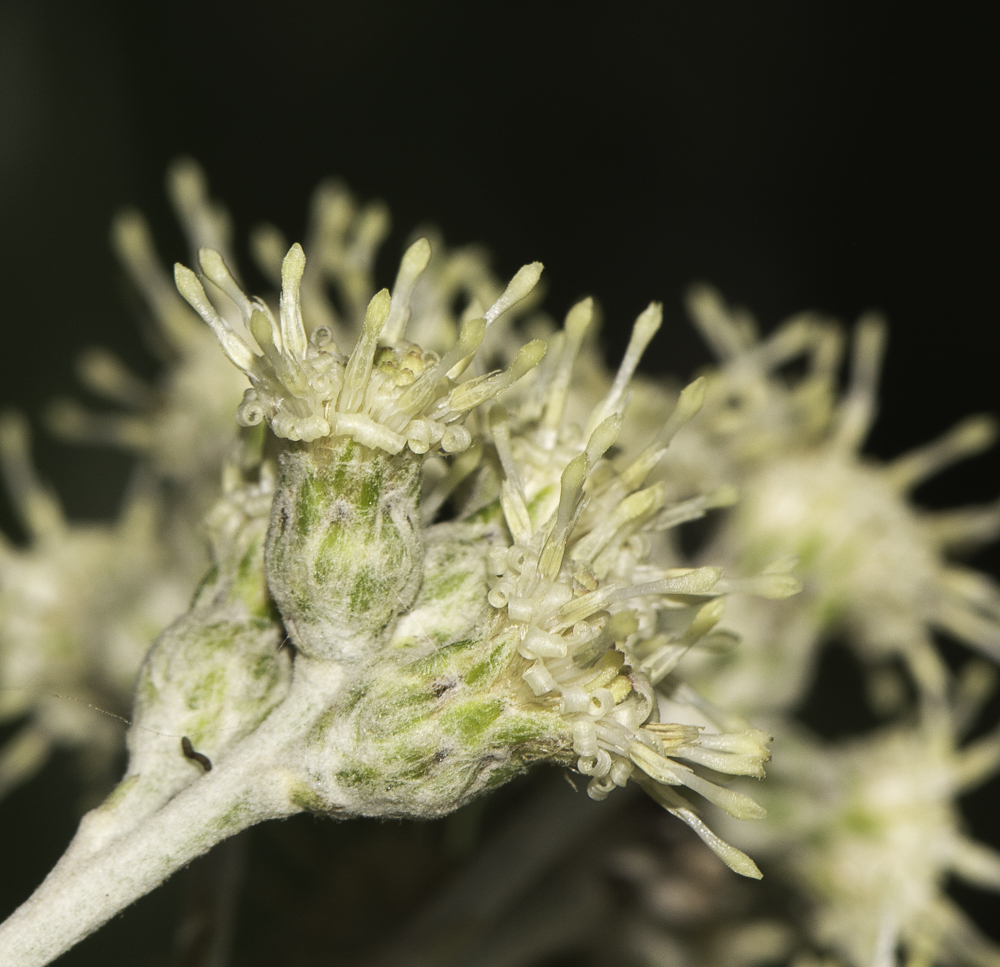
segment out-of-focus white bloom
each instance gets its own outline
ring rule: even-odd
[[[955,738],[976,711],[977,702],[962,697],[947,721],[938,710],[926,713],[916,725],[898,725],[837,745],[824,745],[790,728],[777,732],[774,766],[763,796],[769,811],[766,821],[729,831],[744,847],[757,850],[811,899],[809,930],[819,947],[833,950],[854,967],[894,965],[897,948],[909,954],[909,962],[981,965],[1000,965],[1000,950],[981,937],[943,890],[950,875],[982,888],[1000,891],[1000,854],[964,835],[956,798],[1000,769],[1000,732],[958,748]],[[981,665],[965,678],[970,694],[983,695],[982,682],[995,680],[991,670]]]
[[[153,492],[136,490],[114,524],[70,524],[55,496],[37,480],[31,461],[27,424],[21,417],[9,413],[0,418],[0,460],[10,493],[28,534],[28,545],[23,548],[2,542],[0,554],[0,721],[26,717],[23,725],[0,751],[0,796],[27,779],[44,763],[53,745],[83,747],[101,776],[120,747],[122,725],[88,706],[92,705],[126,714],[134,678],[151,640],[184,607],[193,583],[183,569],[176,568],[163,534],[163,511]]]
[[[942,696],[947,678],[931,635],[935,628],[944,630],[1000,659],[1000,590],[988,576],[947,562],[946,552],[992,539],[1000,527],[1000,510],[996,507],[931,514],[921,512],[908,501],[908,491],[946,465],[987,448],[995,437],[994,421],[983,416],[967,419],[943,438],[885,465],[858,453],[875,415],[877,380],[885,337],[884,325],[874,317],[863,319],[856,332],[852,381],[843,399],[833,403],[840,337],[829,324],[811,317],[795,317],[763,342],[757,342],[746,318],[703,289],[691,300],[695,318],[724,362],[709,378],[705,410],[665,462],[668,469],[703,482],[734,484],[741,497],[704,555],[748,570],[777,557],[797,556],[806,592],[787,607],[746,609],[730,615],[730,624],[743,638],[742,646],[711,666],[704,683],[715,701],[743,709],[789,708],[805,692],[819,642],[839,631],[868,663],[900,654],[923,689]],[[778,373],[778,368],[805,354],[806,375],[788,384]]]
[[[49,408],[48,419],[53,430],[64,437],[124,447],[143,458],[156,477],[182,489],[181,503],[191,531],[216,497],[222,464],[227,459],[236,434],[231,415],[244,390],[239,375],[220,357],[210,334],[180,297],[158,257],[146,221],[138,211],[127,210],[114,219],[111,241],[125,272],[139,294],[151,320],[150,332],[166,366],[162,379],[154,386],[146,385],[108,350],[90,350],[80,359],[79,374],[88,389],[123,408],[124,412],[89,412],[67,398],[56,402]],[[172,165],[167,178],[168,194],[193,249],[207,244],[231,257],[229,219],[221,205],[209,197],[204,175],[192,161],[183,160]],[[220,297],[221,312],[230,317],[236,316],[235,306]]]

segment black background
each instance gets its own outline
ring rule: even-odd
[[[124,203],[147,211],[167,261],[186,255],[162,192],[163,168],[180,152],[196,156],[234,215],[239,242],[263,218],[300,237],[310,190],[326,174],[340,174],[362,198],[384,197],[393,211],[393,233],[380,264],[383,282],[390,283],[402,240],[415,224],[433,219],[453,244],[485,241],[501,276],[536,258],[547,264],[548,309],[558,316],[580,295],[593,293],[603,302],[608,354],[617,361],[633,318],[652,298],[664,300],[666,324],[644,362],[645,369],[686,375],[709,359],[683,315],[681,297],[689,282],[707,279],[756,312],[765,330],[802,307],[823,309],[849,322],[868,307],[881,308],[892,324],[880,417],[869,450],[887,458],[940,433],[968,412],[997,410],[996,296],[997,38],[986,5],[917,10],[897,5],[689,3],[685,4],[268,3],[0,2],[0,401],[36,415],[48,399],[73,387],[73,360],[86,345],[110,345],[137,370],[151,376],[156,370],[126,307],[107,241],[109,218]],[[62,761],[0,808],[4,910],[17,904],[55,858],[73,827],[72,804],[61,792]],[[115,508],[129,465],[120,455],[51,443],[39,432],[38,460],[75,516],[101,516]],[[996,451],[942,474],[918,494],[931,507],[986,500],[997,494],[1000,464]],[[979,834],[996,842],[996,782],[969,806]],[[850,703],[827,694],[817,699],[831,731]],[[30,816],[35,820],[23,854],[12,865],[7,845]],[[976,561],[996,574],[1000,559],[994,550]],[[997,904],[980,899],[981,921]],[[5,506],[1,523],[18,533]]]

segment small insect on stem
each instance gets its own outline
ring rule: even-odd
[[[210,759],[204,754],[195,751],[189,738],[185,736],[181,738],[181,748],[184,755],[189,759],[195,761],[202,766],[205,772],[212,771],[212,764]]]

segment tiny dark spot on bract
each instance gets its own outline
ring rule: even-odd
[[[456,685],[454,681],[442,681],[438,680],[433,682],[430,687],[430,692],[436,699]]]

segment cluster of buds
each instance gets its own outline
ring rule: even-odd
[[[56,664],[59,641],[71,641],[70,686],[94,699],[126,693],[137,670],[126,775],[103,804],[86,815],[64,856],[35,894],[0,927],[0,960],[20,967],[45,964],[212,846],[259,822],[300,813],[428,819],[445,815],[541,762],[580,773],[596,801],[633,782],[689,827],[731,871],[759,880],[756,852],[809,900],[809,941],[863,967],[880,951],[908,948],[929,963],[951,942],[986,958],[990,951],[939,897],[944,874],[955,870],[986,886],[1000,886],[996,857],[958,835],[954,796],[996,768],[995,739],[959,754],[950,675],[933,646],[932,628],[944,628],[996,658],[1000,636],[1000,594],[987,578],[943,559],[948,548],[988,537],[1000,524],[995,508],[922,518],[905,499],[909,488],[940,467],[989,443],[993,424],[976,418],[942,441],[881,468],[858,454],[873,416],[883,328],[871,319],[859,326],[851,388],[837,401],[840,330],[815,316],[798,317],[761,342],[748,318],[700,289],[691,310],[722,362],[675,394],[635,374],[663,319],[657,302],[638,315],[618,371],[607,373],[595,345],[596,309],[591,298],[572,306],[561,327],[539,318],[525,344],[511,323],[530,306],[543,266],[528,263],[503,287],[473,250],[446,253],[424,236],[407,247],[392,289],[375,290],[371,266],[389,223],[381,205],[358,208],[339,185],[318,190],[304,248],[268,225],[254,232],[251,249],[279,292],[274,300],[246,294],[229,247],[228,222],[193,165],[182,162],[169,179],[197,269],[175,266],[175,293],[135,212],[118,220],[114,241],[161,329],[173,361],[162,387],[147,388],[106,353],[87,356],[86,381],[131,412],[99,418],[63,401],[49,415],[64,435],[121,444],[144,454],[150,487],[117,527],[77,534],[30,472],[25,434],[13,417],[0,428],[0,451],[34,537],[29,549],[0,548],[0,670],[24,697],[0,714],[30,716],[22,737],[0,757],[0,792],[27,778],[56,740],[110,748],[112,740],[59,726],[38,693],[39,670],[15,644],[17,628],[32,626],[41,661]],[[849,751],[785,739],[789,766],[763,807],[731,777],[763,779],[774,733],[784,737],[825,638],[843,631],[870,665],[901,657],[918,693],[921,728],[863,739]],[[714,511],[723,522],[695,556],[684,554],[676,529]],[[748,949],[771,928],[740,933],[722,921],[705,929]],[[900,842],[924,849],[923,865],[897,861]],[[777,370],[804,355],[806,375],[786,382]],[[657,949],[655,925],[641,925],[646,951]],[[24,597],[38,613],[14,610]],[[919,904],[905,884],[920,881]]]

